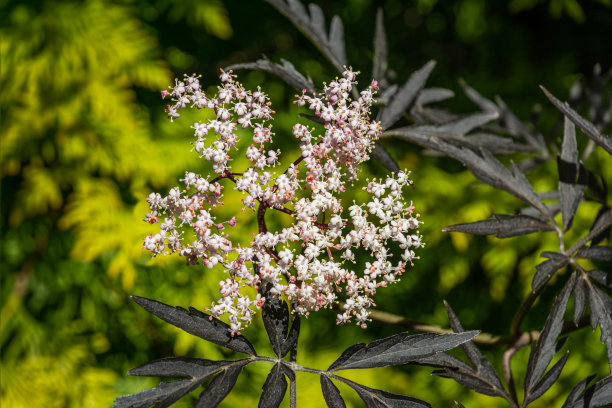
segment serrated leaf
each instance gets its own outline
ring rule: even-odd
[[[213,408],[219,405],[232,390],[244,366],[247,362],[243,364],[234,364],[225,369],[213,379],[206,389],[201,393],[194,408]]]
[[[427,79],[435,66],[435,61],[430,61],[420,69],[414,72],[403,86],[393,96],[385,107],[381,109],[378,116],[383,130],[387,129],[399,120],[402,115],[414,102],[418,94],[425,84]]]
[[[146,390],[133,394],[122,396],[115,399],[115,404],[110,408],[148,408],[152,406],[155,408],[164,408],[168,407],[198,387],[202,383],[191,379],[168,382],[161,382],[158,387]]]
[[[577,402],[580,397],[584,392],[587,388],[588,385],[596,375],[592,375],[585,378],[578,383],[573,387],[568,396],[565,402],[561,408],[569,408],[573,406],[573,404]]]
[[[570,259],[563,254],[557,253],[545,252],[540,255],[543,257],[549,257],[550,259],[536,266],[536,272],[532,284],[532,292],[537,293],[550,279],[556,271],[564,267],[569,263]]]
[[[448,334],[429,334],[410,335],[402,333],[372,342],[365,346],[361,346],[353,349],[354,345],[345,351],[339,359],[331,365],[328,371],[334,371],[347,369],[368,368],[406,364],[414,360],[451,349],[470,340],[479,334],[478,330],[469,332]]]
[[[555,383],[559,376],[569,356],[569,350],[542,378],[529,393],[525,397],[524,401],[523,406],[526,406],[541,396]]]
[[[181,357],[171,357],[157,360],[146,363],[129,371],[127,375],[138,376],[180,377],[193,378],[212,375],[217,372],[225,366],[232,363],[231,361],[215,361],[197,358]]]
[[[340,61],[344,67],[347,63],[345,48],[344,31],[342,21],[339,16],[334,15],[331,21],[331,24],[329,36],[329,44],[332,50],[336,56]]]
[[[606,347],[610,369],[612,372],[612,300],[609,295],[608,295],[598,287],[594,285],[589,285],[589,302],[591,310],[591,321],[594,329],[597,323],[599,324],[601,331],[601,341]]]
[[[399,166],[384,147],[380,144],[376,143],[372,152],[372,157],[378,161],[388,170],[394,173],[398,173],[400,170]]]
[[[584,132],[588,137],[605,150],[612,155],[612,138],[603,135],[599,131],[592,123],[585,119],[570,107],[566,104],[563,103],[555,97],[547,90],[541,86],[540,87],[547,97],[555,106],[559,110],[570,120]]]
[[[314,30],[322,36],[325,36],[325,17],[323,12],[319,6],[315,4],[311,3],[307,6],[310,13],[310,18],[311,24]],[[296,3],[300,3],[301,4],[298,0]]]
[[[415,105],[422,105],[422,106],[433,103],[438,102],[452,98],[455,96],[454,92],[451,90],[443,88],[437,88],[434,87],[430,88],[426,88],[422,89],[419,93],[415,102]]]
[[[577,279],[573,291],[574,301],[574,305],[573,320],[575,325],[578,326],[580,320],[584,313],[586,306],[586,287],[584,279],[581,274]]]
[[[539,338],[537,345],[533,346],[531,351],[524,384],[525,393],[527,394],[531,392],[544,373],[554,355],[557,342],[557,338],[560,334],[564,323],[563,316],[567,306],[568,301],[576,279],[576,273],[573,273],[564,286],[561,292],[555,300]]]
[[[591,247],[586,247],[580,250],[576,253],[575,257],[581,259],[591,259],[599,261],[612,261],[612,246],[589,246]]]
[[[421,365],[440,368],[451,368],[458,369],[470,372],[473,368],[461,360],[450,355],[446,353],[437,353],[430,356],[416,359],[409,364],[414,365]]]
[[[273,62],[266,58],[265,58],[249,63],[245,63],[235,64],[227,67],[226,70],[246,69],[251,70],[260,70],[277,76],[287,83],[299,91],[305,90],[310,94],[316,93],[316,89],[311,79],[305,77],[288,61],[281,59],[282,66]]]
[[[442,133],[449,133],[455,135],[466,135],[471,131],[499,117],[498,112],[487,111],[489,112],[481,112],[470,115],[449,123],[438,126],[437,130]]]
[[[207,314],[192,308],[188,311],[180,307],[173,307],[157,301],[132,295],[133,300],[146,310],[163,320],[191,334],[216,344],[238,352],[255,356],[257,354],[253,346],[247,339],[240,335],[231,336],[228,325],[218,320]]]
[[[592,240],[592,243],[601,235],[607,231],[612,225],[612,209],[608,208],[602,208],[595,220],[588,234],[582,238],[568,250],[568,253],[572,253],[580,249],[588,242]]]
[[[431,374],[446,378],[451,378],[461,385],[484,395],[493,396],[501,396],[500,391],[487,382],[484,378],[471,371],[466,371],[458,369],[446,368],[442,370],[436,370]]]
[[[553,231],[554,227],[533,217],[522,215],[496,215],[492,219],[470,223],[453,225],[443,229],[443,232],[461,232],[482,235],[489,235],[494,234],[499,238],[503,238],[543,231]]]
[[[275,408],[279,406],[283,399],[287,388],[287,382],[282,368],[281,363],[277,363],[272,368],[262,388],[263,390],[258,406],[260,408]]]
[[[504,127],[511,135],[524,140],[535,148],[542,151],[546,151],[546,145],[541,135],[534,135],[514,114],[499,96],[495,98],[498,108],[501,123],[502,123]]]
[[[483,355],[472,341],[469,341],[462,344],[461,346],[468,358],[475,368],[477,373],[483,377],[493,388],[499,389],[501,394],[505,393],[505,390],[495,370],[490,362]],[[450,305],[446,302],[444,302],[451,327],[457,333],[465,331],[461,324]]]
[[[291,327],[287,336],[281,347],[281,353],[279,357],[282,358],[297,344],[299,336],[300,330],[300,317],[297,313],[293,315],[292,323]]]
[[[374,43],[373,73],[373,79],[377,81],[380,86],[384,85],[387,66],[388,51],[387,44],[386,35],[384,27],[384,17],[382,8],[377,9]]]
[[[290,316],[287,303],[283,301],[280,295],[274,295],[269,292],[273,285],[268,282],[262,282],[260,285],[260,294],[265,298],[265,302],[262,308],[262,316],[264,325],[274,351],[281,358],[282,350],[282,346],[285,341],[289,328],[289,320]]]
[[[561,208],[563,224],[563,231],[568,230],[571,226],[574,215],[582,198],[586,185],[586,180],[583,184],[578,184],[579,169],[578,162],[578,153],[575,132],[575,128],[572,122],[566,116],[565,121],[565,129],[561,155],[558,161],[559,181],[559,189],[561,201]]]
[[[338,389],[328,377],[322,374],[320,377],[321,386],[323,395],[327,405],[331,408],[345,408],[346,404],[342,398]]]
[[[335,377],[345,383],[355,390],[364,402],[367,408],[431,408],[431,405],[424,401],[403,395],[395,394],[380,390],[370,388],[341,377]]]

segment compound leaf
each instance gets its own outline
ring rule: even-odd
[[[367,408],[431,408],[431,405],[421,400],[403,395],[395,394],[380,390],[370,388],[341,377],[336,377],[337,379],[342,381],[354,389],[364,402]]]
[[[532,284],[532,290],[534,293],[539,291],[549,280],[555,272],[568,264],[571,259],[563,254],[554,252],[547,252],[542,252],[541,256],[550,258],[550,259],[536,266],[536,272]]]
[[[173,307],[154,300],[149,299],[136,296],[131,296],[133,300],[146,310],[163,320],[191,334],[216,344],[238,352],[255,356],[257,354],[251,343],[245,338],[238,334],[231,336],[228,325],[209,315],[192,308],[188,311],[180,307]]]
[[[589,388],[584,391],[587,385],[592,379],[595,376],[590,376],[583,380],[574,387],[562,408],[592,408],[606,406],[612,403],[612,376],[609,376],[599,381]]]
[[[591,323],[594,330],[598,322],[601,330],[601,341],[606,347],[610,369],[612,372],[612,299],[605,292],[595,285],[589,285],[589,302],[591,310]]]
[[[212,375],[228,364],[234,363],[230,361],[215,361],[197,358],[181,357],[171,357],[157,360],[146,363],[129,371],[127,375],[138,376],[180,377],[194,378]]]
[[[254,62],[248,63],[241,63],[232,65],[225,68],[228,70],[243,69],[263,71],[277,76],[291,86],[300,91],[305,90],[311,94],[316,94],[316,89],[311,79],[303,76],[294,66],[291,62],[281,59],[282,66],[273,62],[266,58],[262,58]]]
[[[526,406],[541,396],[555,383],[559,376],[569,356],[569,350],[542,378],[529,393],[525,396],[525,400],[522,406]]]
[[[152,406],[156,408],[164,408],[168,407],[198,387],[204,380],[200,382],[189,379],[181,380],[169,382],[161,382],[158,387],[146,390],[133,394],[122,396],[115,399],[115,404],[110,408],[148,408]]]
[[[579,180],[580,168],[578,161],[578,154],[576,141],[575,128],[574,124],[566,117],[565,120],[565,129],[561,155],[558,161],[559,183],[559,187],[563,225],[563,230],[565,231],[570,228],[575,213],[582,198],[586,185],[586,180]]]
[[[262,282],[260,285],[260,290],[263,297],[265,297],[265,302],[262,308],[262,316],[264,325],[274,351],[280,357],[282,357],[283,346],[288,333],[290,316],[287,303],[281,299],[280,294],[272,294],[270,291],[272,284],[268,282]]]
[[[601,261],[612,261],[612,246],[592,246],[583,248],[576,253],[575,257],[583,259],[591,259]]]
[[[244,366],[247,362],[243,364],[235,364],[223,369],[223,371],[215,377],[204,391],[200,395],[194,408],[213,408],[219,405],[232,390]]]

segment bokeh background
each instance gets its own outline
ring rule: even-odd
[[[264,54],[277,62],[284,57],[319,83],[337,75],[312,45],[277,11],[262,0],[160,0],[16,1],[0,1],[1,216],[0,345],[2,349],[0,401],[1,407],[109,407],[117,396],[157,385],[156,379],[126,377],[127,370],[157,357],[190,355],[216,359],[233,356],[155,319],[128,299],[131,294],[153,298],[169,304],[205,308],[213,301],[221,271],[186,266],[179,258],[163,257],[152,260],[141,248],[142,238],[155,229],[142,221],[147,208],[144,199],[152,190],[165,194],[188,169],[196,172],[205,167],[190,150],[190,115],[172,124],[166,120],[159,92],[185,73],[201,73],[206,86],[216,87],[218,69],[233,63],[253,61]],[[573,82],[588,79],[597,62],[605,69],[612,67],[612,2],[608,0],[459,0],[353,0],[330,2],[318,0],[328,19],[336,13],[344,20],[348,59],[361,72],[363,84],[371,73],[375,9],[384,8],[391,66],[400,82],[431,58],[439,62],[428,83],[453,89],[458,95],[445,106],[461,113],[477,110],[462,93],[456,81],[461,77],[487,97],[498,95],[525,121],[536,106],[544,129],[551,129],[558,117],[536,86],[542,84],[563,100]],[[465,326],[505,336],[514,311],[527,291],[541,251],[555,247],[554,236],[532,235],[503,240],[440,232],[445,225],[484,219],[495,213],[511,213],[522,206],[514,197],[479,184],[462,166],[449,159],[426,156],[413,144],[393,142],[385,144],[402,167],[411,169],[416,188],[409,193],[424,221],[421,231],[427,244],[400,284],[379,293],[377,308],[415,320],[448,326],[442,300],[449,300]],[[450,407],[454,398],[469,406],[505,406],[503,402],[464,390],[451,381],[432,377],[428,368],[406,367],[349,372],[349,376],[370,386],[421,398],[441,407]],[[334,324],[335,311],[317,313],[303,324],[298,363],[325,368],[349,345],[397,333],[402,329],[373,322],[367,330]],[[588,328],[578,331],[565,346],[573,350],[560,381],[533,406],[558,406],[571,386],[588,374],[606,375],[607,365],[599,334]],[[288,135],[298,112],[290,102],[294,91],[277,79],[258,72],[239,72],[240,80],[251,89],[259,85],[269,93],[278,114],[275,124],[279,146],[290,156],[296,146]],[[249,366],[223,406],[256,406],[268,365]],[[298,406],[323,406],[317,377],[300,375]],[[556,290],[550,289],[528,316],[524,328],[541,328]],[[556,169],[549,165],[532,176],[537,190],[555,190]],[[612,164],[608,156],[594,153],[586,167],[611,181]],[[576,236],[588,229],[595,210],[586,203],[576,214]],[[269,347],[259,319],[245,333],[262,351]],[[525,348],[515,357],[516,378],[520,378],[529,351]],[[494,362],[500,362],[501,348],[482,348]],[[356,394],[339,385],[347,400],[360,407]],[[384,174],[379,165],[369,164],[365,173]],[[548,142],[559,143],[559,137],[547,132]],[[192,406],[189,397],[175,406]]]

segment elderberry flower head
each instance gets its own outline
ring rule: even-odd
[[[220,298],[207,309],[215,316],[229,318],[231,334],[238,333],[249,324],[255,313],[267,300],[249,289],[271,282],[271,296],[284,296],[290,301],[294,312],[303,315],[344,301],[344,309],[337,317],[338,325],[354,320],[364,328],[369,320],[369,309],[375,305],[373,299],[378,289],[396,282],[416,257],[413,250],[423,245],[417,228],[420,222],[412,204],[405,201],[403,189],[411,183],[408,172],[401,171],[385,179],[366,180],[367,202],[345,204],[342,199],[349,183],[358,182],[358,165],[367,159],[381,131],[380,124],[370,119],[370,109],[377,86],[374,81],[355,101],[350,98],[358,74],[349,69],[342,76],[325,85],[323,93],[315,95],[297,94],[295,103],[312,111],[324,122],[324,132],[300,123],[293,125],[293,134],[299,141],[300,156],[283,171],[274,172],[280,158],[280,151],[269,148],[274,135],[270,122],[274,114],[267,95],[259,89],[254,92],[245,89],[230,71],[221,71],[221,84],[216,95],[205,95],[197,76],[188,76],[161,94],[163,98],[170,96],[173,103],[166,108],[170,120],[180,118],[179,111],[189,106],[214,111],[213,118],[192,124],[195,138],[193,150],[212,166],[213,175],[208,177],[187,171],[182,179],[183,187],[172,188],[165,197],[153,192],[147,199],[151,209],[144,221],[160,224],[160,231],[145,238],[143,247],[155,255],[178,253],[191,265],[222,266],[229,276],[219,283]],[[241,235],[233,232],[238,222],[237,217],[224,218],[215,210],[222,204],[233,205],[254,213],[258,228],[247,242],[240,240]],[[266,211],[286,214],[294,220],[291,225],[271,231],[266,223]],[[224,188],[233,188],[243,196],[240,202],[224,202]],[[251,164],[238,169],[232,167],[232,158],[241,151]]]

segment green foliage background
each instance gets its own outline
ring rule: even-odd
[[[152,359],[173,355],[192,355],[215,359],[232,356],[154,319],[127,298],[134,293],[170,304],[206,308],[214,298],[220,272],[184,266],[180,260],[168,258],[150,259],[140,248],[141,239],[153,230],[142,220],[149,191],[167,192],[188,168],[195,171],[203,167],[189,150],[189,116],[171,124],[166,119],[158,92],[184,73],[203,73],[205,84],[216,87],[218,67],[254,60],[265,54],[276,61],[284,57],[319,83],[336,75],[292,25],[264,1],[171,0],[6,1],[0,2],[1,216],[0,344],[2,348],[0,402],[3,407],[106,407],[117,396],[156,385],[156,379],[126,377],[127,370]],[[329,17],[337,13],[344,19],[349,62],[362,72],[362,83],[370,74],[375,9],[384,7],[390,48],[390,64],[401,81],[430,58],[439,61],[429,84],[452,88],[459,94],[448,106],[463,113],[476,110],[460,93],[456,80],[461,77],[489,98],[499,93],[520,117],[527,118],[534,104],[542,104],[542,122],[550,128],[557,116],[536,87],[541,83],[558,96],[566,95],[573,81],[587,76],[597,61],[605,68],[612,66],[607,36],[612,25],[611,1],[513,0],[503,2],[426,0],[350,0],[341,2],[316,1]],[[466,327],[505,335],[516,307],[528,289],[540,252],[554,245],[553,237],[535,235],[501,241],[440,232],[445,225],[484,219],[494,213],[510,213],[521,206],[514,198],[476,183],[474,177],[450,159],[424,156],[416,146],[394,142],[387,145],[401,166],[412,170],[416,188],[409,193],[425,223],[422,230],[427,245],[420,253],[421,258],[399,284],[384,291],[378,298],[379,309],[429,323],[447,326],[442,300],[447,298]],[[450,381],[431,377],[426,367],[356,371],[351,376],[370,386],[417,397],[445,407],[457,398],[467,406],[495,406],[501,402],[462,389]],[[312,316],[303,326],[298,362],[316,367],[328,366],[346,346],[396,333],[401,329],[374,323],[367,330],[335,326],[333,310]],[[596,333],[584,328],[564,346],[574,349],[560,382],[534,406],[556,405],[574,383],[590,373],[606,374],[604,351]],[[247,87],[262,86],[271,96],[278,115],[275,124],[279,146],[288,153],[295,147],[288,136],[297,112],[289,102],[294,92],[278,80],[255,72],[238,73]],[[268,366],[250,366],[223,406],[255,406]],[[322,406],[318,379],[302,374],[299,380],[298,406]],[[539,191],[556,189],[556,170],[552,165],[534,175]],[[612,163],[600,150],[586,166],[612,180]],[[541,328],[552,298],[545,295],[525,326]],[[595,210],[585,204],[576,216],[576,234],[585,232]],[[262,350],[268,346],[260,321],[244,333]],[[515,362],[517,369],[526,364],[527,350],[522,350]],[[339,386],[347,399],[359,406],[354,393]],[[369,164],[367,173],[383,174],[379,164]],[[484,349],[497,362],[501,350]],[[191,406],[187,399],[176,406]]]

